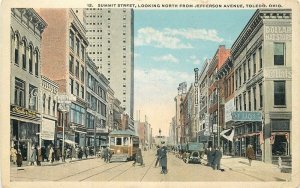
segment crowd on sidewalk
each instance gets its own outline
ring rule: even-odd
[[[29,157],[27,160],[27,165],[32,166],[41,166],[41,162],[46,162],[50,164],[53,164],[53,162],[65,162],[66,160],[70,161],[75,160],[80,160],[84,158],[82,157],[88,158],[88,156],[90,156],[94,155],[93,151],[94,150],[86,146],[85,147],[81,147],[77,145],[66,145],[64,152],[63,154],[62,152],[62,148],[58,147],[54,147],[51,143],[46,147],[42,147],[33,145],[31,148],[30,152]],[[23,166],[24,158],[25,157],[27,158],[27,156],[23,156],[21,150],[14,147],[11,147],[10,154],[10,158],[13,165],[17,165],[19,167]]]

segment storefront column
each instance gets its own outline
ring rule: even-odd
[[[272,146],[270,142],[271,132],[271,122],[269,117],[267,116],[266,115],[264,126],[264,142],[263,146],[264,145],[263,149],[264,161],[266,163],[272,163]]]

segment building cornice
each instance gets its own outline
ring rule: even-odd
[[[286,19],[291,19],[291,10],[289,9],[258,9],[254,14],[248,22],[232,46],[232,50],[231,52],[234,59],[240,54],[247,44],[252,37],[253,36],[258,32],[259,28],[263,25],[263,21],[265,20]]]

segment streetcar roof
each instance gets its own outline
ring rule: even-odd
[[[108,134],[111,135],[125,135],[136,136],[138,135],[134,134],[136,133],[130,130],[113,130],[113,131]]]

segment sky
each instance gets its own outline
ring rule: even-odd
[[[153,130],[153,136],[157,135],[160,128],[162,131],[162,135],[168,136],[170,123],[175,114],[175,104],[174,99],[177,94],[178,83],[187,82],[187,89],[189,88],[194,79],[194,68],[199,68],[200,72],[205,59],[213,57],[219,45],[226,45],[226,48],[230,48],[256,10],[163,10],[159,10],[134,10],[134,81],[135,119],[138,119],[137,112],[140,111],[140,121],[145,121],[145,115]]]

